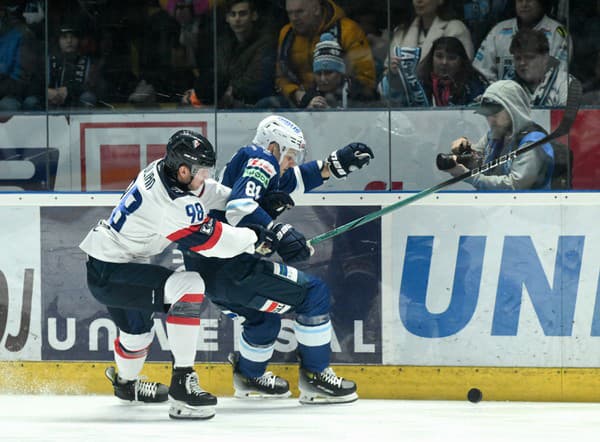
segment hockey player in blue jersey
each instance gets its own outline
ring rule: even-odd
[[[316,188],[332,176],[343,179],[351,172],[367,165],[374,156],[372,150],[363,143],[352,143],[331,153],[324,161],[311,161],[304,164],[305,142],[303,134],[299,127],[289,120],[280,116],[269,116],[259,123],[253,143],[240,148],[225,167],[220,182],[232,190],[222,219],[235,226],[263,225],[276,234],[277,242],[268,250],[257,250],[265,254],[276,251],[285,264],[275,263],[260,257],[247,255],[230,258],[208,258],[183,250],[186,269],[199,272],[205,281],[207,297],[229,315],[243,320],[238,354],[231,354],[229,358],[234,370],[234,388],[236,397],[286,397],[290,395],[289,384],[286,380],[265,370],[272,355],[281,324],[281,313],[295,312],[294,332],[298,342],[300,403],[350,403],[358,398],[354,382],[337,376],[329,365],[331,349],[330,292],[323,281],[288,265],[310,258],[311,249],[304,236],[290,224],[275,223],[275,218],[284,210],[293,206],[293,196]]]

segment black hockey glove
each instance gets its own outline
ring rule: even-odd
[[[291,208],[295,206],[294,202],[290,195],[284,192],[280,191],[272,191],[267,193],[261,197],[258,201],[260,207],[268,213],[270,217],[274,220],[286,210]]]
[[[288,224],[277,223],[271,230],[276,233],[279,243],[277,250],[277,252],[282,259],[286,264],[289,264],[306,260],[312,255],[312,248],[307,243],[306,239],[303,234],[298,231],[292,226]]]
[[[255,252],[263,256],[271,256],[277,249],[279,245],[279,239],[277,233],[272,230],[260,225],[256,224],[246,226],[255,232],[258,238],[257,242],[255,244]]]
[[[374,158],[374,155],[370,147],[362,143],[356,142],[358,143],[352,143],[331,153],[326,160],[330,171],[337,179],[345,178],[348,174],[369,164],[370,160]]]

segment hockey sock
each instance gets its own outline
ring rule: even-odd
[[[137,379],[145,361],[148,353],[149,347],[154,337],[154,330],[137,335],[129,334],[119,330],[119,335],[114,342],[114,356],[117,367],[118,379],[121,383]]]
[[[174,367],[193,367],[195,360],[197,343],[200,325],[200,305],[204,297],[202,294],[186,294],[179,301],[173,304],[166,317],[166,325],[169,344],[174,361]]]
[[[194,367],[197,343],[200,325],[201,306],[204,299],[204,282],[198,273],[185,271],[173,273],[167,280],[165,284],[165,303],[171,305],[166,317],[167,336],[174,362],[174,367]]]
[[[332,327],[329,319],[324,323],[316,325],[309,325],[301,323],[297,319],[294,324],[294,330],[296,338],[298,342],[298,350],[301,360],[302,367],[311,372],[320,372],[329,366],[331,350],[330,344]]]
[[[274,348],[274,343],[263,345],[252,344],[247,341],[242,333],[240,341],[240,357],[238,365],[238,369],[244,376],[252,378],[261,376],[264,374],[269,361],[272,356]]]

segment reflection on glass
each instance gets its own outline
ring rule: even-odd
[[[493,0],[433,1],[391,2],[384,0],[284,0],[278,3],[260,0],[210,2],[206,0],[121,1],[117,0],[7,0],[0,3],[0,128],[4,136],[2,148],[47,147],[69,150],[61,155],[70,178],[59,177],[60,189],[76,189],[81,181],[78,156],[85,150],[87,168],[94,162],[89,142],[83,151],[76,126],[104,113],[111,113],[116,124],[128,123],[127,114],[157,112],[172,113],[160,121],[182,121],[196,114],[210,135],[213,127],[206,114],[224,121],[223,132],[246,133],[254,123],[238,127],[236,118],[222,119],[227,110],[265,112],[277,109],[298,111],[323,141],[329,133],[364,132],[364,141],[384,151],[390,165],[360,188],[419,191],[449,177],[434,166],[437,153],[449,154],[452,141],[466,134],[474,146],[489,128],[485,119],[470,113],[486,85],[478,70],[489,79],[515,79],[526,89],[534,107],[533,120],[549,131],[560,122],[569,73],[583,82],[583,106],[568,138],[561,139],[566,157],[574,160],[562,169],[572,170],[572,189],[600,189],[598,146],[600,91],[600,2]],[[45,117],[46,106],[52,118],[67,113],[72,123],[40,127],[30,119],[34,111]],[[398,119],[406,119],[415,130],[407,136],[398,136]],[[532,183],[505,187],[512,190],[545,188]],[[473,190],[472,184],[462,183],[452,189]],[[554,152],[554,167],[561,164],[560,153]],[[154,147],[141,143],[141,156]],[[333,112],[344,109],[346,117],[334,118]],[[121,140],[119,145],[136,144],[130,140]],[[123,154],[138,158],[122,146]],[[443,37],[451,29],[458,31],[450,37]],[[390,92],[401,91],[396,98]]]

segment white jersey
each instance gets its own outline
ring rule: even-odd
[[[245,252],[254,254],[254,244],[257,240],[257,235],[249,228],[236,228],[206,216],[211,209],[224,210],[230,191],[228,187],[222,185],[211,179],[207,179],[197,195],[179,189],[166,177],[162,168],[162,160],[157,160],[140,172],[123,196],[108,220],[102,220],[88,234],[79,247],[87,254],[102,261],[122,263],[143,259],[160,253],[172,242],[176,242],[183,247],[209,257],[229,258]]]
[[[491,82],[503,79],[510,79],[514,77],[514,70],[513,57],[509,50],[512,39],[518,30],[517,18],[513,18],[501,22],[494,26],[488,34],[478,50],[473,61],[473,66],[478,70]],[[561,70],[567,71],[572,47],[571,39],[565,27],[558,22],[545,15],[532,29],[543,31],[548,39],[549,43],[549,55],[559,60]]]
[[[531,106],[540,106],[557,107],[566,105],[568,94],[568,88],[569,82],[575,80],[573,76],[564,71],[560,70],[558,65],[549,68],[544,77],[541,83],[537,86],[535,90],[531,91],[527,85],[522,82],[518,77],[514,80],[519,82],[530,96],[531,102]]]

